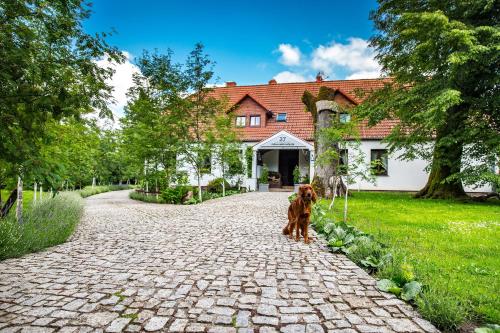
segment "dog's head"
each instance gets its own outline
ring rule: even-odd
[[[303,201],[308,202],[313,201],[311,202],[316,202],[317,198],[317,196],[312,186],[308,184],[307,185],[303,185],[299,187],[299,190],[298,195]]]

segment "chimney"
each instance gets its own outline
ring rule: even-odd
[[[269,85],[273,85],[277,84],[277,81],[275,79],[271,79],[268,83]]]
[[[233,81],[228,81],[230,82],[226,82],[226,87],[234,87],[238,84],[237,83]]]
[[[323,80],[322,73],[320,72],[318,72],[316,76],[316,82],[322,82]]]

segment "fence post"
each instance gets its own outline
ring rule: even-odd
[[[35,180],[34,185],[34,189],[33,202],[36,203],[37,199],[37,183]]]
[[[18,223],[21,224],[23,223],[23,215],[22,217],[23,210],[22,212],[23,206],[22,208],[23,202],[23,196],[22,189],[23,185],[22,184],[22,180],[20,176],[18,176],[17,193],[17,201],[16,214],[16,218]]]

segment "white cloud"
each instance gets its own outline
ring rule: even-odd
[[[111,62],[104,58],[97,61],[97,63],[100,67],[107,68],[113,68],[115,72],[112,78],[107,81],[108,84],[113,87],[112,95],[114,99],[114,103],[109,103],[109,107],[113,112],[114,116],[118,118],[123,116],[123,109],[127,102],[127,97],[126,95],[129,89],[133,84],[133,74],[140,72],[139,68],[132,63],[133,56],[128,51],[122,51],[125,58],[123,63],[119,64]]]
[[[382,75],[381,74],[379,70],[374,70],[376,71],[359,71],[349,75],[345,78],[348,80],[357,79],[367,79],[378,78]]]
[[[283,64],[287,66],[296,66],[300,65],[301,55],[300,49],[297,47],[290,44],[286,44],[282,43],[284,44],[280,44],[278,49],[281,54],[280,60],[279,61]]]
[[[283,71],[274,76],[274,79],[279,83],[298,82],[305,82],[307,79],[303,75],[295,73],[288,71]]]
[[[332,74],[337,69],[341,67],[351,73],[346,78],[357,78],[380,77],[381,65],[376,61],[374,50],[370,48],[368,43],[365,39],[350,37],[347,44],[333,42],[326,46],[321,45],[313,51],[312,55],[311,64],[312,69],[322,71],[327,74]]]

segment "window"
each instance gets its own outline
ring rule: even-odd
[[[246,125],[246,116],[237,116],[236,119],[236,126],[239,127],[245,127]]]
[[[250,116],[250,126],[253,127],[260,127],[260,116]]]
[[[339,118],[340,123],[346,123],[350,122],[351,118],[351,115],[348,113],[340,113]]]
[[[341,149],[339,152],[339,174],[344,175],[346,175],[348,170],[348,150],[346,149]]]
[[[285,113],[278,113],[276,120],[278,122],[286,122],[287,114]]]
[[[387,150],[385,149],[372,149],[371,152],[371,169],[373,174],[376,175],[388,175],[388,163]]]

